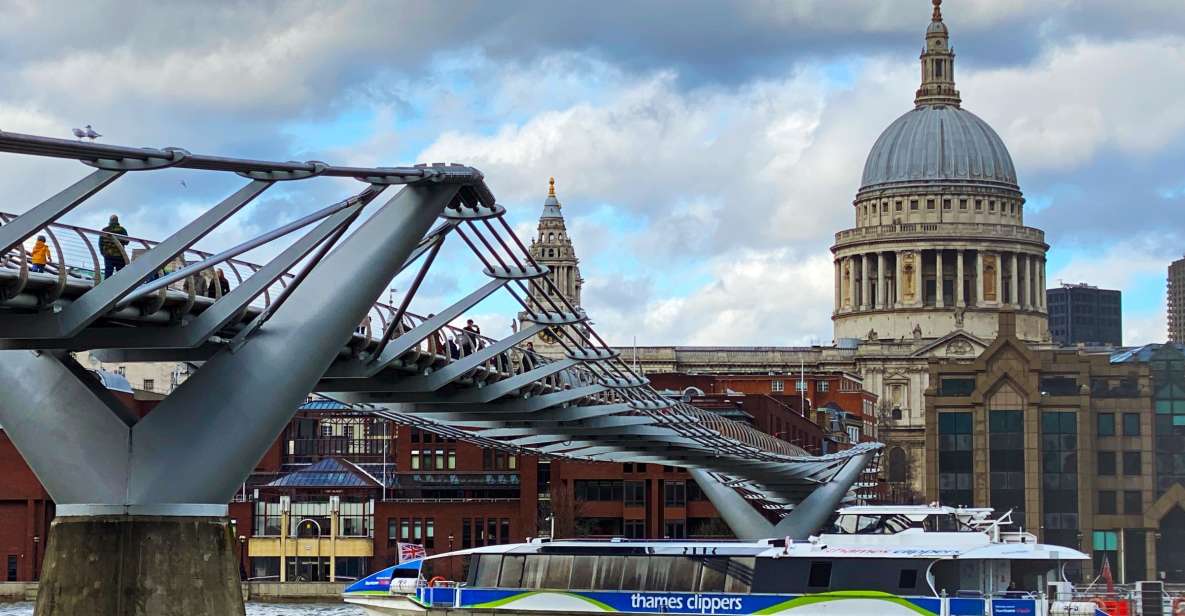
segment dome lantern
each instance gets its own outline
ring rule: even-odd
[[[941,0],[933,0],[934,7],[931,22],[927,29],[924,48],[920,57],[922,74],[921,84],[916,93],[915,105],[949,105],[957,107],[962,103],[954,82],[954,53],[949,46],[949,34],[941,13]]]

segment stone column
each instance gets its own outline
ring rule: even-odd
[[[1034,306],[1034,295],[1032,281],[1032,259],[1031,255],[1021,253],[1020,257],[1021,263],[1022,306],[1026,310],[1032,310]]]
[[[1037,268],[1038,266],[1038,278],[1040,289],[1039,298],[1040,296],[1040,306],[1042,311],[1047,311],[1047,301],[1046,290],[1047,286],[1046,277],[1046,260],[1044,256],[1038,258]]]
[[[842,306],[842,268],[840,258],[836,257],[834,260],[834,313],[840,313]]]
[[[885,272],[884,273],[885,263],[884,252],[877,252],[877,290],[876,303],[878,308],[883,309],[890,307],[886,302],[887,294]]]
[[[895,289],[893,301],[894,307],[901,308],[903,299],[902,290],[903,286],[902,279],[903,275],[902,260],[902,251],[895,251]]]
[[[956,249],[956,280],[955,289],[956,299],[955,303],[957,307],[961,307],[965,306],[964,295],[964,263],[963,259],[964,251],[961,249]]]
[[[943,249],[935,249],[935,266],[936,288],[936,300],[935,305],[938,307],[944,307],[943,286]]]
[[[1015,307],[1020,308],[1020,303],[1018,293],[1019,292],[1018,275],[1018,257],[1016,252],[1010,252],[1010,303]]]
[[[915,278],[915,287],[914,285],[916,301],[915,306],[924,306],[924,293],[922,288],[923,278],[923,254],[921,250],[916,251]]]
[[[975,258],[976,264],[976,290],[973,305],[982,306],[984,302],[983,298],[984,294],[984,283],[983,252],[977,250]]]
[[[995,278],[995,302],[997,306],[1002,306],[1003,302],[1002,298],[1003,294],[1003,254],[998,252],[994,253],[996,265]]]
[[[848,283],[849,304],[850,310],[854,311],[858,309],[857,296],[857,270],[856,257],[848,257],[848,265],[849,279]]]
[[[869,255],[866,253],[861,255],[860,259],[862,267],[861,272],[861,300],[860,305],[862,310],[867,310],[871,309],[870,294],[870,284],[871,274],[870,272],[871,260]]]

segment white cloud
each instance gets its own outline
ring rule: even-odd
[[[960,85],[968,108],[981,114],[1002,134],[1022,175],[1027,171],[1069,171],[1092,159],[1103,148],[1114,148],[1128,154],[1149,155],[1177,141],[1185,130],[1185,115],[1179,111],[1185,104],[1185,38],[1170,37],[1107,43],[1078,40],[1048,49],[1035,63],[961,75]]]

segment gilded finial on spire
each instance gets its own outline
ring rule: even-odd
[[[555,178],[550,176],[549,181],[549,188],[548,197],[556,197],[555,188]]]
[[[934,7],[932,15],[932,21],[938,22],[942,22],[941,6],[942,0],[931,0]]]

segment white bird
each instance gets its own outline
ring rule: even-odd
[[[80,141],[87,136],[85,130],[77,128],[73,128],[72,131],[74,136],[78,138]]]
[[[86,125],[85,136],[93,141],[97,138],[103,136],[92,129],[90,124]]]

